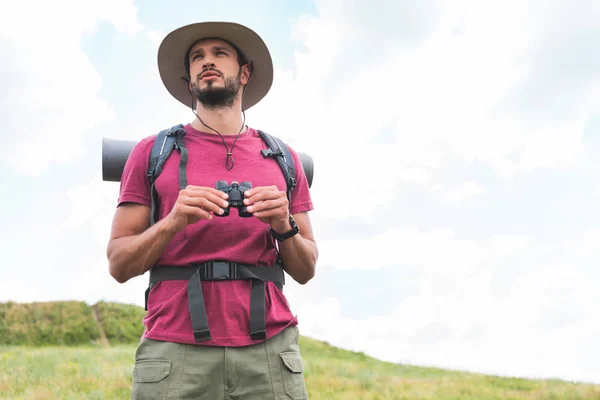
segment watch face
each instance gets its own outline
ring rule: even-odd
[[[294,218],[290,215],[290,223],[293,229],[297,229],[297,224]]]

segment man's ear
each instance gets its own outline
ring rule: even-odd
[[[250,80],[251,76],[251,69],[252,67],[248,64],[244,64],[242,67],[241,82],[242,84],[247,85]]]

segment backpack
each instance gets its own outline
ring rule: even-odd
[[[158,216],[158,210],[157,205],[158,201],[154,183],[162,171],[164,164],[171,154],[174,149],[180,150],[181,155],[179,171],[180,189],[184,189],[187,185],[187,181],[185,173],[185,167],[187,163],[187,150],[184,143],[185,130],[183,125],[179,124],[159,132],[153,146],[150,156],[147,177],[151,187],[151,224],[156,223]],[[297,184],[296,179],[296,166],[293,158],[286,143],[262,130],[257,131],[269,148],[260,151],[264,158],[270,157],[275,159],[281,169],[285,179],[287,187],[287,200],[291,202],[291,193]]]
[[[149,272],[149,284],[145,294],[145,309],[147,310],[148,298],[150,291],[154,285],[163,280],[188,280],[188,303],[195,341],[200,342],[211,339],[200,280],[241,279],[252,279],[250,306],[250,337],[255,340],[266,339],[265,316],[265,282],[271,281],[282,290],[285,282],[282,262],[279,256],[274,267],[253,266],[226,262],[218,260],[193,267],[185,266],[153,266]],[[187,149],[184,142],[185,131],[183,125],[179,124],[159,132],[151,150],[147,175],[151,188],[151,225],[156,223],[158,216],[158,198],[155,186],[156,180],[162,171],[164,164],[174,150],[180,151],[179,177],[180,189],[184,189],[187,185],[186,171],[187,159]],[[263,131],[257,131],[268,148],[260,151],[264,158],[270,157],[276,160],[283,173],[287,187],[287,196],[291,205],[291,192],[296,186],[296,166],[287,145],[281,140]],[[309,186],[312,179],[312,170],[306,168],[303,161],[303,167],[309,178]]]

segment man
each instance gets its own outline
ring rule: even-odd
[[[263,293],[261,280],[206,280],[213,274],[262,274],[273,277],[280,259],[287,273],[302,285],[313,278],[318,254],[308,213],[313,207],[306,178],[298,154],[290,148],[296,167],[296,184],[288,200],[283,173],[276,161],[260,154],[267,147],[256,130],[245,125],[245,111],[263,98],[272,86],[273,72],[270,54],[262,39],[250,29],[237,24],[212,22],[188,25],[171,32],[161,44],[158,55],[159,72],[168,91],[196,114],[178,143],[188,151],[172,151],[152,189],[146,175],[149,157],[157,135],[146,137],[133,148],[123,172],[119,199],[107,250],[110,274],[121,284],[148,271],[162,277],[155,282],[148,293],[144,335],[136,352],[132,399],[308,399],[303,374],[303,365],[298,344],[298,322],[277,282],[266,280]],[[232,207],[228,216],[222,216],[230,197],[215,186],[217,181],[251,182],[252,188],[243,194],[243,202],[251,216],[244,218]],[[156,222],[151,224],[151,199],[154,188],[159,205]],[[181,187],[181,167],[187,182]],[[264,295],[264,305],[253,300]],[[227,266],[218,271],[216,265]]]

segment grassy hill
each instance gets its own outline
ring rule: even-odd
[[[0,345],[21,345],[34,346],[65,345],[69,346],[103,344],[132,344],[138,342],[143,331],[142,319],[145,314],[144,308],[138,306],[114,303],[100,302],[91,306],[84,302],[71,301],[69,302],[44,302],[23,304],[11,302],[5,303],[0,303]]]
[[[134,352],[143,330],[141,322],[145,312],[140,306],[100,302],[94,305],[74,301],[24,304],[12,303],[0,303],[0,399],[129,399]],[[306,366],[306,381],[311,400],[358,399],[362,400],[395,399],[600,399],[600,385],[579,384],[555,380],[535,380],[497,377],[487,375],[395,364],[380,361],[360,353],[346,351],[306,337],[301,337],[300,343]]]

